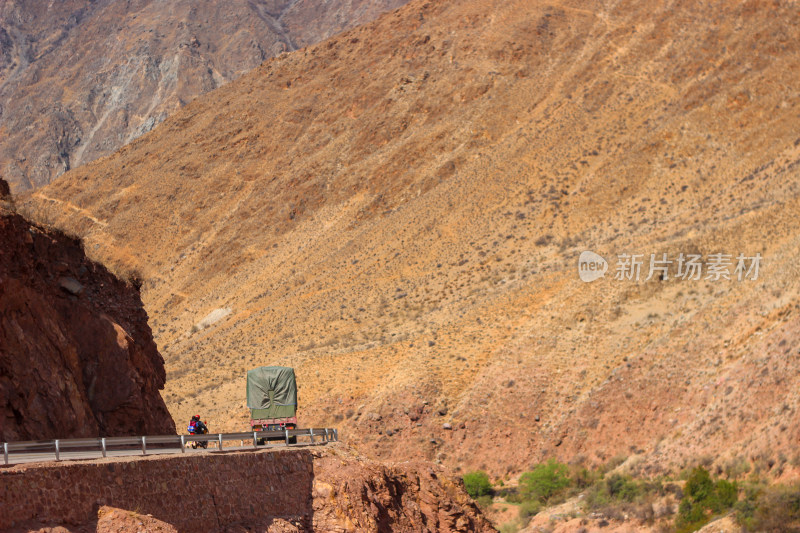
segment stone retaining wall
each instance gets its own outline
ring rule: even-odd
[[[227,525],[239,523],[268,523],[271,518],[278,517],[302,524],[310,524],[312,499],[313,457],[310,450],[288,450],[277,452],[216,453],[106,460],[89,462],[53,463],[44,466],[11,468],[0,471],[0,530],[50,524],[73,526],[95,522],[99,507],[105,505],[147,514],[175,526],[179,531],[196,532],[217,530]]]

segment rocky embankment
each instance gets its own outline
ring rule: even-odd
[[[10,204],[7,200],[0,207],[0,441],[115,435],[175,433],[175,426],[159,393],[165,382],[163,360],[154,341],[137,287],[114,276],[104,267],[87,259],[80,241],[63,234],[32,224],[7,208]],[[0,193],[7,190],[6,183],[0,180]]]
[[[197,454],[175,457],[120,458],[99,461],[14,467],[0,471],[0,482],[9,489],[0,494],[0,503],[5,511],[0,517],[2,531],[113,531],[119,533],[146,531],[302,532],[307,531],[483,532],[494,531],[459,483],[450,479],[439,466],[421,462],[386,465],[362,459],[338,444],[319,449],[267,450],[248,452]]]

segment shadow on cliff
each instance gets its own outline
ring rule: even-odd
[[[102,265],[87,259],[81,241],[63,233],[36,225],[11,212],[0,210],[0,377],[0,409],[0,440],[5,441],[104,436],[174,434],[175,426],[160,394],[166,379],[162,358],[155,344],[138,288],[134,284],[118,278]]]

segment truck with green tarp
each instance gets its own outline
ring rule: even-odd
[[[247,384],[246,388],[247,404],[251,414],[250,424],[253,431],[273,431],[297,428],[297,389],[294,369],[289,367],[265,366],[253,369],[247,372]]]

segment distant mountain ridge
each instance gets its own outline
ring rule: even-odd
[[[10,0],[0,4],[0,173],[15,191],[41,187],[68,170],[108,154],[151,129],[173,111],[196,97],[240,76],[268,58],[324,39],[338,32],[370,20],[385,11],[403,4],[406,0],[336,0],[328,2],[297,0],[182,0],[159,2],[152,0],[64,0],[45,2]]]

